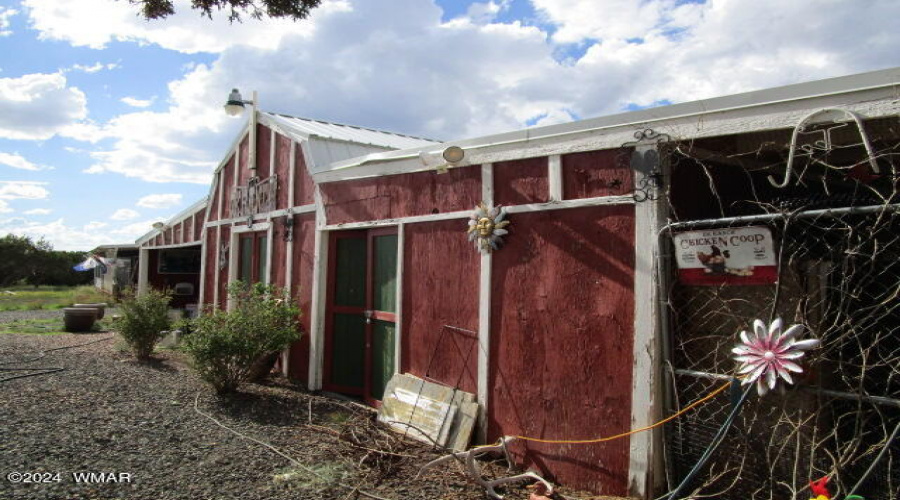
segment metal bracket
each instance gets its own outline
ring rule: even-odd
[[[634,183],[633,198],[635,202],[654,201],[658,199],[660,190],[664,183],[664,176],[660,164],[660,159],[658,149],[659,145],[671,141],[671,137],[667,134],[657,132],[648,128],[634,132],[634,136],[636,140],[623,143],[620,147],[624,149],[630,148],[634,149],[628,160],[635,177]]]

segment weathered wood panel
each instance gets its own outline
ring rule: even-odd
[[[300,320],[303,331],[303,338],[291,347],[290,354],[289,377],[305,383],[308,379],[310,335],[310,323],[312,299],[312,285],[314,269],[315,235],[315,214],[304,214],[295,216],[292,280],[293,294],[302,312]]]
[[[512,205],[549,202],[549,191],[547,157],[539,157],[513,161],[494,163],[494,200],[496,204],[506,205]]]
[[[270,271],[270,283],[282,288],[286,285],[286,243],[284,239],[284,235],[285,229],[283,223],[283,217],[279,217],[271,220],[272,225],[271,242],[272,247],[271,260],[269,261]]]
[[[244,137],[239,146],[238,154],[240,159],[239,164],[238,180],[237,185],[245,185],[251,176],[252,176],[250,168],[249,157],[249,135]],[[235,185],[232,177],[226,176],[227,181],[226,186],[230,190]]]
[[[256,138],[257,144],[257,152],[256,157],[257,169],[256,176],[263,180],[269,177],[272,171],[270,163],[271,142],[271,129],[262,125],[257,125],[257,134]]]
[[[276,208],[281,209],[288,208],[294,206],[294,201],[288,199],[289,195],[290,167],[290,151],[291,143],[290,139],[280,134],[276,134],[275,151],[275,173],[278,177],[279,181],[276,196]]]
[[[407,224],[404,229],[404,255],[401,371],[473,393],[477,391],[477,335],[443,327],[447,325],[477,332],[478,325],[479,254],[467,240],[465,221],[451,220],[429,223]]]
[[[200,210],[196,215],[195,220],[196,222],[193,229],[194,239],[196,241],[200,241],[202,238],[202,234],[203,228],[205,224],[205,217],[206,213],[205,210]]]
[[[221,202],[222,204],[222,219],[226,219],[230,218],[230,202],[234,185],[234,171],[237,163],[232,159],[224,166],[221,172],[223,185],[221,190],[222,196]]]
[[[182,236],[182,223],[179,222],[173,226],[171,231],[172,233],[172,244],[178,244],[183,243],[181,236]]]
[[[209,221],[213,221],[218,220],[218,206],[220,202],[219,197],[219,184],[221,184],[223,177],[222,171],[220,171],[215,174],[215,187],[211,192],[208,204]],[[229,163],[233,161],[233,156],[228,159],[226,163]]]
[[[198,240],[194,237],[193,228],[193,217],[189,216],[184,220],[183,225],[183,238],[185,242],[193,242]]]
[[[489,441],[504,435],[522,435],[550,439],[583,439],[623,432],[630,428],[633,327],[634,212],[630,205],[561,210],[513,215],[507,245],[493,256],[490,360]],[[613,495],[626,495],[629,466],[628,438],[595,445],[561,445],[518,442],[513,448],[516,459],[567,485]]]
[[[218,307],[225,309],[227,302],[227,293],[229,266],[226,264],[221,270],[217,264],[214,266],[219,274],[219,300]],[[229,247],[226,259],[230,257],[232,253],[238,252],[238,248],[232,247],[230,244],[230,238],[231,230],[229,226],[220,226],[219,228],[221,235],[220,241],[222,245],[226,245]]]
[[[383,219],[470,209],[481,200],[480,173],[479,167],[452,168],[448,173],[422,172],[320,184],[329,224]]]
[[[203,294],[204,300],[203,307],[214,305],[215,281],[215,274],[218,268],[218,256],[217,235],[219,228],[215,227],[209,229],[206,234],[206,243],[205,254],[203,260],[204,286]]]
[[[632,191],[633,184],[633,176],[628,159],[631,154],[620,149],[611,149],[562,155],[563,191],[564,199],[575,199],[626,194]],[[625,154],[624,161],[620,161],[620,154]]]
[[[295,152],[295,205],[302,205],[314,203],[314,194],[315,184],[309,172],[302,149],[309,146],[306,142],[298,143]]]

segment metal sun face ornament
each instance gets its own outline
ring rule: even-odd
[[[509,220],[504,220],[506,216],[506,212],[499,206],[491,208],[481,202],[474,210],[468,222],[468,239],[474,243],[476,249],[483,253],[487,253],[498,249],[502,243],[502,237],[508,233],[508,230],[504,228],[510,224]]]
[[[744,375],[742,385],[756,382],[759,395],[763,395],[775,387],[779,376],[787,383],[794,384],[790,372],[801,373],[803,370],[797,362],[804,356],[806,351],[819,345],[819,339],[796,340],[805,330],[804,325],[795,324],[782,333],[782,320],[778,317],[768,327],[759,319],[754,320],[752,332],[742,331],[740,334],[741,342],[732,349],[735,361],[741,363],[737,374]]]

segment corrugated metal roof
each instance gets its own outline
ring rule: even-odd
[[[314,136],[319,138],[370,145],[386,149],[404,149],[420,147],[438,143],[439,141],[418,137],[359,127],[266,112],[260,112],[261,118],[270,120],[276,125],[287,133],[294,133],[305,137]]]

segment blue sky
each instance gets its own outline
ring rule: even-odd
[[[900,2],[819,0],[694,1],[658,0],[503,0],[480,2],[449,0],[327,0],[305,22],[252,21],[230,26],[225,19],[205,20],[179,0],[177,16],[162,21],[144,22],[127,2],[112,0],[0,0],[0,232],[43,237],[59,249],[86,250],[103,243],[130,242],[148,230],[154,221],[166,219],[206,195],[210,175],[243,123],[222,114],[221,105],[230,87],[259,91],[262,109],[444,139],[461,138],[896,66],[900,65],[900,36],[893,25],[900,14]]]

